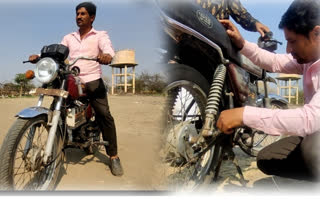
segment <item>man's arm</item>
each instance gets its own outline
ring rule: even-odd
[[[68,47],[67,36],[64,36],[61,42],[59,43],[61,44],[67,47]]]
[[[233,19],[245,29],[249,31],[253,31],[254,32],[258,31],[261,35],[262,36],[264,36],[264,32],[265,33],[270,31],[268,27],[259,22],[257,19],[253,18],[251,14],[244,8],[240,1],[241,0],[231,0],[226,2],[228,2],[228,7],[230,11],[230,13]]]
[[[285,54],[275,54],[260,48],[256,45],[257,44],[246,42],[236,27],[231,21],[227,20],[220,20],[220,23],[223,24],[226,29],[228,35],[236,47],[237,47],[241,50],[240,52],[251,60],[255,64],[269,71],[274,72],[280,73],[303,74],[303,70],[302,65],[299,64],[293,59],[291,55]]]
[[[283,110],[279,109],[269,109],[252,107],[246,106],[243,113],[243,121],[244,125],[261,130],[268,134],[275,135],[285,134],[286,135],[300,136],[304,137],[320,130],[320,90],[318,90],[309,103],[300,108]]]
[[[242,54],[248,58],[255,64],[262,68],[267,70],[271,72],[280,73],[298,74],[302,75],[303,74],[303,70],[302,65],[298,64],[293,58],[292,55],[288,54],[276,54],[263,49],[259,48],[256,44],[245,41],[244,45],[240,52]]]
[[[222,111],[217,122],[217,128],[223,132],[230,135],[233,131],[233,129],[239,127],[243,125],[260,130],[268,134],[273,135],[279,135],[283,134],[285,135],[300,136],[304,137],[320,130],[320,90],[318,90],[311,100],[309,104],[305,104],[303,107],[294,109],[288,109],[284,110],[280,109],[270,109],[247,106],[243,108],[238,108]]]
[[[113,56],[114,58],[115,53],[113,48],[112,45],[110,38],[106,31],[102,31],[100,36],[99,37],[99,48],[101,52],[98,57],[98,62],[106,65],[111,63]]]

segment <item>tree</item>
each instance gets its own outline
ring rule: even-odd
[[[18,89],[17,87],[19,86],[13,83],[5,83],[4,85],[3,83],[2,91],[2,95],[7,96],[12,96],[12,95],[16,96],[17,94]]]
[[[150,74],[146,72],[142,72],[141,74],[137,76],[135,81],[136,91],[138,93],[150,93],[152,94],[157,93],[161,93],[165,86],[166,85],[163,77],[159,74]]]
[[[20,88],[20,96],[21,98],[23,92],[26,88],[30,88],[27,86],[29,86],[31,79],[27,79],[24,73],[20,73],[16,74],[14,81]]]
[[[110,91],[111,86],[111,82],[110,78],[104,75],[102,75],[102,79],[108,91]]]

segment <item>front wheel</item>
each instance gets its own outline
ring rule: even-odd
[[[250,129],[249,132],[242,140],[238,141],[240,147],[244,152],[253,157],[256,157],[261,150],[267,146],[276,142],[285,136],[275,136],[266,134],[261,131],[257,130],[254,130]],[[275,100],[271,102],[271,109],[288,109],[288,105],[282,102]]]
[[[47,123],[47,118],[44,114],[37,117],[29,119],[24,119],[18,118],[14,124],[13,124],[3,142],[0,152],[0,181],[1,189],[10,190],[50,190],[54,189],[56,184],[61,167],[62,167],[63,155],[62,149],[63,145],[60,132],[58,130],[55,136],[52,152],[52,160],[46,165],[43,164],[43,158],[45,147],[49,132],[49,127]]]

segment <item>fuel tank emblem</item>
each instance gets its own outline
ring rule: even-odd
[[[202,24],[208,28],[212,28],[213,24],[209,15],[200,10],[197,10],[196,13],[198,19]]]

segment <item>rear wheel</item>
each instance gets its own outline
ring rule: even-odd
[[[2,189],[15,190],[50,190],[54,189],[56,184],[59,173],[62,166],[63,156],[62,148],[63,144],[60,133],[58,130],[55,136],[54,143],[51,156],[52,160],[46,165],[43,164],[43,158],[46,142],[48,138],[49,127],[48,125],[46,116],[42,115],[35,118],[25,119],[18,118],[9,131],[2,145],[0,152],[0,184]]]
[[[208,149],[205,153],[198,157],[192,146],[189,139],[198,136],[201,130],[205,117],[206,95],[205,91],[199,85],[204,86],[208,85],[206,80],[199,78],[200,74],[192,76],[192,72],[198,72],[189,67],[181,65],[175,65],[170,72],[174,74],[175,78],[173,78],[166,89],[167,95],[167,100],[165,110],[164,144],[161,150],[160,155],[162,162],[162,166],[166,179],[166,184],[171,188],[177,189],[186,188],[192,190],[202,183],[209,169],[213,159],[214,147]],[[196,84],[197,81],[202,81],[202,84]],[[194,77],[189,79],[185,77]]]

